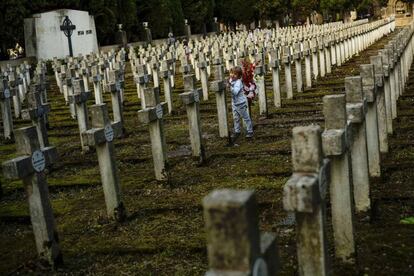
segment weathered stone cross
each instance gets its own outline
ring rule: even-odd
[[[90,91],[85,91],[83,81],[82,79],[72,79],[73,90],[73,94],[69,96],[71,104],[76,104],[76,115],[78,122],[81,144],[82,151],[85,152],[89,151],[88,145],[86,145],[82,135],[82,133],[89,129],[89,119],[87,107],[87,101],[91,95]]]
[[[22,179],[27,193],[31,220],[38,253],[41,258],[49,262],[52,266],[57,265],[62,262],[62,257],[58,242],[58,235],[56,231],[53,212],[49,198],[48,186],[45,171],[47,167],[54,163],[57,158],[57,152],[55,147],[51,147],[41,148],[39,142],[37,131],[35,127],[31,126],[15,130],[17,152],[20,156],[5,162],[2,165],[5,178],[12,179]]]
[[[186,107],[187,115],[189,122],[189,131],[192,150],[193,156],[198,157],[201,164],[205,161],[205,153],[202,138],[199,104],[200,106],[200,93],[202,93],[201,89],[197,89],[195,84],[196,82],[194,73],[191,75],[184,75],[184,90],[188,92],[180,93],[180,97],[183,103]]]
[[[122,126],[120,122],[111,123],[105,103],[99,105],[94,105],[90,108],[91,118],[91,126],[92,128],[82,133],[86,145],[96,148],[104,193],[108,218],[120,221],[124,219],[125,215],[125,209],[121,199],[119,177],[116,165],[113,141],[115,137],[117,137],[122,130]]]
[[[203,204],[205,225],[207,236],[207,248],[209,265],[210,269],[205,276],[236,275],[244,276],[251,275],[276,275],[279,267],[278,252],[275,235],[271,233],[265,233],[261,234],[259,230],[259,222],[256,198],[253,191],[219,190],[215,190],[203,199]]]
[[[163,117],[166,112],[167,107],[165,102],[161,103],[160,101],[159,88],[145,88],[143,94],[147,107],[144,109],[139,111],[138,114],[140,122],[144,124],[149,124],[150,137],[151,141],[152,149],[152,153],[154,165],[155,175],[157,180],[163,181],[168,179],[167,164],[167,151],[165,138]]]
[[[299,268],[299,275],[330,275],[329,260],[329,253],[327,248],[326,225],[326,213],[325,198],[329,183],[330,173],[330,168],[329,159],[323,159],[321,136],[321,130],[319,126],[315,125],[304,127],[296,127],[293,129],[292,150],[293,174],[284,187],[283,200],[284,209],[289,212],[295,212],[297,224],[296,231],[296,239]]]
[[[50,146],[49,145],[46,123],[44,117],[50,110],[50,104],[46,104],[42,103],[41,96],[41,86],[38,84],[32,84],[30,87],[31,92],[27,94],[27,99],[29,108],[22,111],[22,115],[23,119],[31,119],[32,123],[36,128],[38,134],[40,146],[41,148]]]
[[[4,139],[9,141],[13,139],[13,123],[11,111],[10,98],[12,96],[12,92],[9,87],[6,79],[2,79],[1,75],[0,78],[0,106],[2,114],[3,129],[4,135]]]

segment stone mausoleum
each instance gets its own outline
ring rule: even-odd
[[[408,25],[413,19],[413,2],[409,1],[395,0],[389,0],[388,3],[386,11],[386,16],[395,15],[396,20],[396,24],[397,26],[401,26]]]
[[[68,38],[62,30],[61,26],[65,25],[71,34],[70,38],[71,42],[73,55],[83,54],[83,55],[98,51],[98,45],[94,17],[85,11],[65,9],[56,10],[32,15],[30,18],[26,18],[24,23],[25,41],[26,55],[29,57],[35,57],[39,59],[52,59],[55,57],[62,58],[70,54]],[[67,16],[68,20],[63,24]]]

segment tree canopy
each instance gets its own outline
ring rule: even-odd
[[[166,37],[169,31],[173,31],[175,35],[182,35],[184,31],[184,19],[188,19],[194,34],[212,30],[213,17],[218,17],[219,21],[233,27],[238,23],[249,23],[260,20],[280,20],[289,14],[294,21],[304,21],[309,14],[314,11],[320,12],[326,18],[333,20],[340,19],[346,11],[357,9],[366,14],[372,12],[374,7],[379,7],[388,1],[384,0],[253,0],[30,0],[0,0],[0,27],[0,49],[3,54],[6,49],[14,46],[17,41],[24,46],[24,33],[23,29],[24,19],[32,14],[57,9],[68,8],[88,11],[95,19],[99,44],[104,45],[114,43],[116,24],[122,24],[128,35],[129,41],[136,41],[144,38],[144,31],[141,22],[149,22],[153,38]]]

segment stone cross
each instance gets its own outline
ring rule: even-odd
[[[334,235],[336,257],[347,263],[354,263],[356,254],[354,236],[353,208],[352,199],[352,183],[350,157],[348,149],[348,131],[346,109],[345,95],[331,95],[323,97],[323,112],[325,119],[325,130],[322,135],[323,147],[324,154],[331,159],[331,172],[330,195],[332,214],[332,220]]]
[[[4,138],[7,142],[13,139],[13,123],[11,110],[10,97],[12,96],[12,92],[9,87],[6,79],[2,79],[1,75],[0,78],[0,105],[2,116],[3,128]]]
[[[135,78],[135,82],[138,86],[137,92],[138,94],[138,98],[142,99],[141,100],[141,108],[144,109],[145,109],[146,105],[145,103],[145,99],[142,94],[144,89],[147,85],[148,84],[150,75],[147,74],[147,70],[145,65],[144,65],[141,64],[136,67],[137,72]]]
[[[19,94],[20,102],[23,103],[28,89],[27,88],[26,81],[25,77],[20,68],[17,68],[16,71],[17,75],[17,79]]]
[[[163,81],[164,92],[165,100],[167,103],[168,109],[168,113],[171,114],[173,110],[172,91],[172,87],[170,79],[171,71],[170,73],[168,62],[164,60],[164,61],[161,62],[161,72],[160,70],[161,77]]]
[[[392,94],[391,86],[392,88],[391,79],[391,73],[390,62],[388,52],[389,51],[384,49],[379,51],[379,55],[381,56],[383,64],[384,80],[384,89],[385,101],[387,120],[386,125],[387,123],[387,133],[391,135],[393,134],[393,113],[392,115],[393,104],[392,100],[393,98],[391,92]]]
[[[374,66],[375,78],[375,83],[377,91],[377,106],[378,124],[378,128],[380,148],[381,153],[387,153],[389,148],[388,144],[387,117],[386,107],[385,100],[384,77],[383,65],[381,56],[371,56],[370,58],[371,64],[375,65]]]
[[[306,88],[311,88],[312,86],[312,81],[311,62],[311,52],[309,42],[307,40],[303,42],[303,53],[305,57],[305,74],[306,84]]]
[[[296,231],[296,239],[299,270],[299,275],[330,275],[331,273],[329,266],[329,253],[327,247],[325,198],[330,176],[330,169],[329,159],[324,159],[322,151],[321,130],[319,126],[315,125],[304,127],[295,127],[293,131],[292,148],[293,174],[285,185],[283,193],[283,201],[284,209],[289,212],[295,212],[297,224]]]
[[[203,100],[207,101],[208,99],[208,79],[207,66],[209,65],[204,56],[205,55],[202,55],[197,65],[200,70],[201,84],[202,86]]]
[[[66,79],[65,80],[64,87],[64,91],[66,87],[66,95],[69,105],[71,115],[72,119],[76,119],[76,105],[72,100],[72,102],[69,100],[70,98],[73,94],[74,93],[73,89],[73,79],[75,79],[73,70],[69,69],[68,69],[65,74]]]
[[[277,275],[279,264],[278,252],[275,235],[271,233],[260,234],[257,202],[253,191],[246,191],[228,190],[215,190],[203,199],[203,209],[206,233],[207,235],[207,249],[209,265],[209,269],[205,276],[234,275]]]
[[[259,105],[259,113],[261,116],[268,117],[267,99],[265,83],[265,74],[266,70],[264,65],[257,65],[255,69],[255,74],[257,77],[257,82],[256,80],[258,97]]]
[[[331,64],[332,66],[337,65],[336,48],[336,35],[335,33],[331,33],[330,49],[331,57]]]
[[[49,145],[47,130],[46,123],[43,117],[50,111],[50,104],[46,103],[46,104],[42,103],[41,96],[41,88],[39,84],[32,84],[30,87],[31,91],[27,95],[27,99],[29,108],[22,111],[22,117],[27,120],[30,119],[32,123],[36,128],[38,134],[40,146],[41,148],[48,147]]]
[[[190,75],[184,75],[184,90],[185,92],[180,94],[180,97],[183,103],[186,107],[187,115],[189,123],[189,131],[192,150],[193,156],[199,158],[199,163],[203,163],[205,160],[205,153],[202,138],[201,125],[199,105],[200,105],[200,97],[201,89],[197,89],[195,84],[196,82],[195,75],[194,74]]]
[[[31,126],[15,130],[17,152],[20,156],[5,162],[2,164],[4,177],[8,179],[22,179],[27,192],[30,214],[37,250],[39,256],[53,266],[60,264],[62,261],[62,257],[58,242],[58,235],[56,230],[53,212],[49,198],[48,185],[46,177],[45,169],[55,162],[57,158],[57,152],[55,147],[51,147],[41,148],[39,142],[37,131],[35,127]]]
[[[85,91],[83,81],[82,79],[73,79],[72,83],[73,87],[73,94],[69,96],[71,103],[76,105],[76,115],[78,123],[82,152],[89,152],[89,147],[85,142],[82,133],[89,129],[89,119],[87,107],[87,101],[91,95],[90,91]]]
[[[284,49],[283,58],[282,62],[283,60],[285,71],[285,76],[286,90],[288,100],[293,98],[293,86],[292,82],[291,63],[291,59],[290,46],[285,46]]]
[[[318,51],[318,47],[316,38],[313,38],[310,43],[311,43],[312,60],[312,64],[313,74],[314,80],[317,80],[319,75],[318,58],[318,54],[317,56]]]
[[[329,74],[330,74],[332,70],[331,67],[331,52],[330,54],[331,48],[331,41],[328,35],[324,37],[324,51],[325,55],[326,69],[326,73]]]
[[[360,66],[360,76],[362,77],[363,87],[364,94],[368,104],[366,118],[367,134],[368,156],[370,177],[381,177],[380,154],[378,125],[376,94],[377,94],[375,80],[374,66],[369,64],[365,64]]]
[[[124,82],[120,80],[119,75],[119,70],[110,70],[108,74],[108,77],[107,90],[111,92],[112,109],[113,111],[114,122],[120,122],[122,127],[124,133],[124,128],[123,107],[121,97],[121,90],[124,84]]]
[[[85,63],[83,63],[81,68],[80,69],[81,74],[80,74],[82,77],[85,91],[90,91],[89,88],[89,79],[90,71],[89,67],[87,67]]]
[[[72,57],[73,55],[72,42],[71,37],[73,33],[73,32],[76,28],[76,27],[71,21],[68,16],[65,16],[65,18],[61,26],[60,25],[60,30],[63,31],[68,40],[69,55]]]
[[[366,133],[366,125],[365,120],[367,108],[367,103],[363,93],[362,80],[360,76],[354,76],[345,78],[346,107],[348,120],[351,124],[352,142],[350,146],[351,150],[352,169],[353,189],[355,206],[356,212],[367,212],[370,208],[370,190],[367,146]]]
[[[389,45],[384,48],[384,55],[386,60],[388,56],[389,64],[389,68],[390,72],[389,73],[390,87],[391,107],[391,111],[392,119],[398,118],[397,117],[397,86],[398,86],[396,82],[397,82],[395,71],[395,64],[394,59],[393,52],[392,48]]]
[[[21,108],[22,110],[21,104],[20,93],[18,92],[18,88],[19,84],[18,80],[16,77],[16,73],[12,70],[7,73],[8,78],[9,88],[12,92],[13,96],[13,102],[14,112],[15,118],[20,118],[21,116]]]
[[[27,85],[30,85],[31,81],[31,77],[30,73],[31,65],[27,62],[29,61],[24,61],[25,73],[26,75]]]
[[[85,144],[91,147],[95,147],[97,152],[102,184],[104,192],[107,214],[110,219],[114,219],[120,221],[124,219],[126,215],[125,209],[121,199],[120,182],[115,159],[115,155],[113,141],[115,137],[117,137],[122,130],[122,126],[120,122],[111,123],[105,103],[99,105],[94,105],[90,108],[91,118],[91,126],[92,128],[82,133]]]
[[[154,87],[159,87],[159,64],[156,58],[154,57],[153,56],[150,62],[150,65],[153,78],[153,81]]]
[[[319,56],[320,74],[322,78],[325,77],[326,73],[326,70],[325,65],[326,67],[325,60],[325,44],[322,36],[318,37],[318,48]]]
[[[228,119],[227,105],[226,98],[226,86],[224,82],[224,69],[220,58],[213,60],[213,67],[212,69],[215,79],[214,81],[210,82],[210,90],[216,94],[217,113],[218,117],[219,131],[219,136],[222,138],[230,138],[229,132]]]
[[[167,110],[165,102],[161,103],[160,101],[159,88],[145,88],[143,92],[144,98],[145,96],[146,108],[138,112],[139,121],[144,124],[148,124],[149,128],[152,150],[153,161],[154,163],[155,176],[157,180],[162,181],[168,180],[167,161],[167,149],[165,137],[163,117]]]
[[[91,68],[90,82],[94,83],[93,84],[93,89],[95,97],[95,104],[103,104],[104,102],[102,94],[102,81],[103,75],[101,75],[98,65],[93,65]]]
[[[295,61],[296,79],[297,92],[303,92],[303,86],[302,67],[302,54],[301,43],[295,43],[294,46],[294,53],[293,57]]]
[[[274,102],[275,107],[280,108],[281,106],[281,99],[280,82],[280,78],[279,74],[280,68],[279,69],[280,65],[278,54],[278,50],[276,48],[275,50],[270,52],[271,59],[270,66],[272,69],[272,82],[273,86]]]

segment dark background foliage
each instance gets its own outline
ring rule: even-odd
[[[303,21],[313,11],[317,11],[332,20],[341,19],[344,13],[352,9],[358,9],[364,14],[372,13],[373,8],[386,4],[386,0],[254,0],[0,0],[0,55],[5,53],[6,49],[12,47],[18,42],[24,46],[23,20],[32,14],[56,9],[67,8],[89,11],[95,18],[99,45],[105,45],[114,43],[116,27],[117,24],[121,23],[128,36],[129,41],[137,41],[144,38],[144,32],[142,22],[149,22],[152,33],[154,39],[166,37],[170,29],[176,35],[182,35],[184,31],[184,19],[188,19],[193,33],[201,33],[212,30],[213,16],[218,17],[219,21],[233,27],[238,23],[250,23],[254,21],[269,19],[282,21],[287,14],[291,14],[292,22]]]

